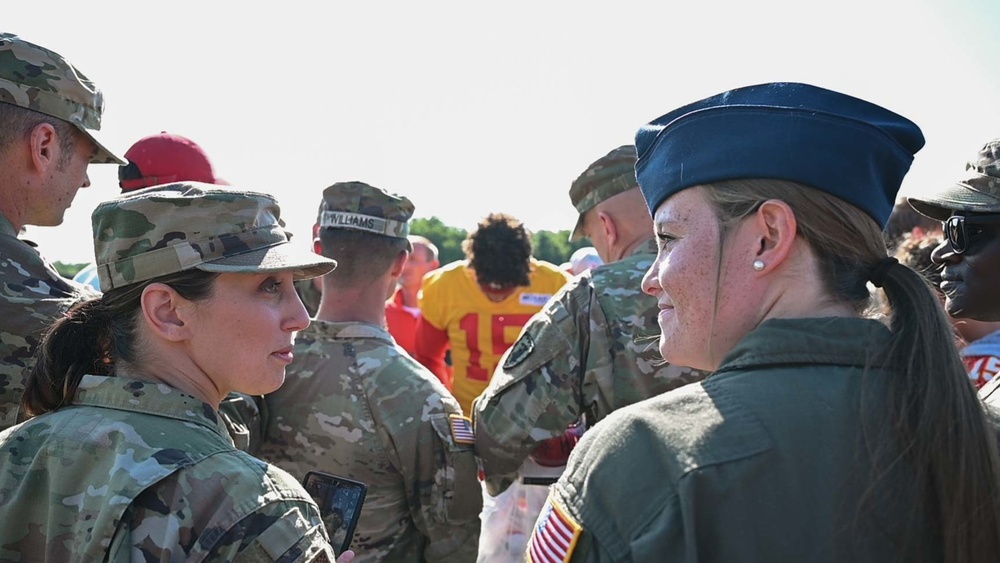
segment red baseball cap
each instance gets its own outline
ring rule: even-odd
[[[131,146],[125,154],[128,164],[119,167],[119,187],[125,192],[156,185],[182,181],[194,181],[215,184],[229,184],[216,176],[213,165],[201,147],[193,141],[183,136],[162,132],[141,139]]]

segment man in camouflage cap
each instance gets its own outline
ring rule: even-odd
[[[488,492],[497,496],[519,479],[519,471],[528,459],[545,467],[562,467],[583,428],[589,428],[615,410],[705,377],[701,372],[663,363],[656,345],[658,332],[656,300],[640,291],[640,281],[657,254],[652,224],[634,176],[635,148],[629,145],[617,148],[590,165],[571,185],[569,198],[580,214],[570,240],[589,237],[605,264],[575,277],[526,324],[519,338],[503,358],[486,391],[475,402],[473,412],[477,454],[481,460]],[[582,427],[566,429],[579,423]]]
[[[103,95],[97,87],[59,54],[8,33],[0,33],[0,315],[4,320],[0,333],[0,430],[14,424],[24,379],[33,362],[33,354],[42,330],[76,300],[93,294],[89,289],[64,278],[40,255],[32,243],[18,239],[18,234],[25,225],[54,226],[62,223],[64,214],[80,188],[90,186],[87,169],[89,163],[125,163],[96,140],[103,109]]]
[[[943,222],[945,241],[934,249],[930,259],[943,267],[940,273],[942,282],[940,287],[946,296],[945,309],[954,318],[988,321],[1000,321],[1000,293],[996,290],[1000,279],[1000,137],[986,142],[966,165],[965,172],[957,181],[907,198],[908,203],[920,214]],[[980,396],[990,405],[1000,405],[1000,377],[995,377],[980,389]],[[995,332],[974,343],[981,349],[995,348],[1000,338],[1000,333]]]
[[[932,253],[932,261],[942,265],[943,290],[946,295],[945,309],[952,317],[991,321],[1000,320],[1000,293],[997,289],[1000,278],[1000,186],[1000,137],[984,144],[973,159],[966,164],[966,171],[958,181],[908,197],[907,201],[918,213],[942,222],[946,240]]]
[[[369,487],[352,546],[359,562],[463,562],[475,560],[481,502],[471,427],[454,398],[437,378],[397,346],[385,327],[385,303],[402,271],[409,252],[408,230],[414,207],[408,199],[359,182],[343,182],[325,188],[319,213],[316,252],[339,260],[339,268],[324,278],[322,297],[314,323],[297,336],[294,355],[284,386],[267,397],[270,420],[260,456],[301,478],[312,469],[360,480]],[[331,530],[335,544],[341,539]]]

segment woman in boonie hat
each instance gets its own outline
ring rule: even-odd
[[[924,143],[920,129],[907,119],[864,100],[805,84],[773,83],[736,89],[684,106],[647,124],[637,133],[637,179],[654,222],[659,251],[641,286],[659,302],[660,352],[669,363],[715,372],[706,379],[617,411],[582,437],[540,517],[529,548],[532,561],[727,562],[992,561],[1000,551],[1000,485],[996,436],[959,360],[948,322],[934,293],[919,274],[887,257],[881,232],[913,155]],[[869,282],[884,291],[888,310],[877,315]]]
[[[325,561],[335,557],[317,507],[305,490],[288,474],[235,448],[217,411],[221,401],[231,390],[259,396],[279,387],[290,362],[293,334],[309,325],[309,318],[293,287],[293,281],[325,274],[337,263],[291,243],[279,217],[279,208],[272,196],[186,181],[132,192],[98,206],[93,213],[94,244],[103,296],[77,305],[51,326],[38,347],[38,362],[27,382],[21,408],[32,418],[0,434],[0,560]]]

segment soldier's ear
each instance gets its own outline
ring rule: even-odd
[[[392,264],[390,272],[392,277],[397,278],[401,276],[406,263],[410,256],[409,252],[405,250],[399,252],[396,258]]]
[[[192,335],[191,319],[193,311],[193,304],[181,296],[170,286],[160,283],[150,283],[143,291],[141,298],[142,319],[145,324],[152,334],[168,341],[177,342],[190,339]]]
[[[601,228],[604,234],[605,240],[608,246],[613,246],[617,240],[617,226],[613,217],[604,211],[600,211],[596,214],[599,220],[599,228]]]
[[[759,241],[753,249],[755,255],[745,258],[748,263],[758,260],[765,264],[764,268],[756,271],[763,273],[771,271],[787,259],[795,247],[797,236],[797,221],[794,212],[786,202],[776,199],[771,199],[762,203],[757,211],[751,218],[749,222],[750,236],[754,237]]]
[[[61,149],[59,141],[58,133],[50,123],[43,122],[35,126],[31,131],[29,138],[29,146],[31,163],[34,170],[40,173],[44,173],[57,163],[60,155],[59,153]]]

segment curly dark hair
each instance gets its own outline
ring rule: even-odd
[[[922,234],[904,233],[901,237],[894,255],[900,262],[921,274],[928,280],[937,292],[942,293],[940,286],[942,280],[941,275],[943,265],[932,263],[931,256],[933,250],[944,241],[943,235],[938,230]]]
[[[480,284],[494,284],[502,287],[529,286],[530,260],[532,253],[532,242],[530,233],[525,229],[521,221],[505,213],[491,213],[477,224],[476,229],[472,231],[462,243],[462,248]]]
[[[901,199],[894,206],[883,232],[887,248],[890,254],[894,254],[904,241],[904,236],[918,227],[925,231],[937,230],[941,228],[941,222],[922,215],[910,206],[905,200]]]

